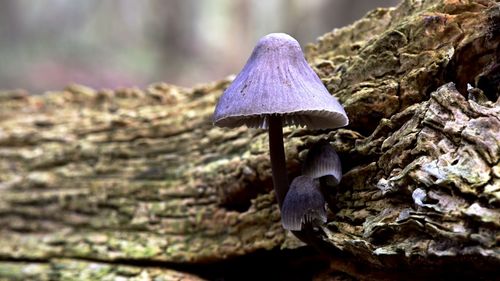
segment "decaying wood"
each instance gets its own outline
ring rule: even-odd
[[[211,116],[215,103],[230,79],[189,89],[159,83],[145,89],[95,90],[74,84],[63,91],[33,97],[17,90],[0,95],[0,279],[24,280],[123,278],[133,280],[198,280],[194,275],[209,279],[228,278],[229,267],[235,267],[242,278],[269,276],[263,270],[274,270],[273,277],[325,280],[403,280],[473,276],[487,279],[498,274],[500,266],[500,82],[500,7],[497,1],[428,1],[406,0],[395,8],[374,10],[352,25],[326,34],[307,49],[306,56],[327,87],[345,106],[351,122],[347,128],[329,131],[312,131],[294,128],[285,128],[287,163],[291,178],[297,176],[308,147],[321,139],[329,139],[341,156],[345,175],[338,189],[329,191],[329,223],[314,234],[322,255],[306,251],[300,242],[282,229],[272,189],[266,133],[260,130],[241,128],[231,130],[212,127]]]

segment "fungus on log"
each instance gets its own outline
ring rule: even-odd
[[[206,279],[248,277],[291,277],[324,280],[340,275],[347,280],[408,280],[497,276],[500,260],[498,240],[500,223],[500,111],[498,70],[500,62],[500,7],[497,1],[405,0],[398,7],[374,10],[350,26],[327,33],[306,51],[306,56],[330,92],[340,100],[350,117],[348,128],[332,131],[285,130],[287,168],[292,178],[300,174],[300,165],[311,146],[322,138],[331,141],[342,162],[344,175],[337,189],[326,198],[330,209],[327,226],[314,234],[322,255],[308,249],[281,228],[278,209],[273,192],[266,134],[263,130],[242,128],[228,131],[211,126],[211,117],[215,103],[230,81],[220,81],[190,90],[157,83],[145,90],[133,89],[98,91],[75,85],[59,92],[30,97],[20,92],[0,93],[0,278],[17,279],[50,279],[98,268],[103,268],[102,277],[117,276],[124,279],[150,276]]]

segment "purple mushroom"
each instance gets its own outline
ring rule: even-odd
[[[326,204],[325,200],[320,190],[319,183],[309,176],[303,175],[297,177],[293,180],[287,193],[281,211],[282,217],[281,221],[284,228],[293,231],[301,231],[304,224],[313,224],[317,221],[324,224],[327,220],[325,204]]]
[[[322,184],[329,186],[333,186],[338,185],[341,179],[342,175],[342,171],[341,162],[339,157],[334,148],[327,142],[319,142],[310,148],[305,161],[303,165],[302,174],[309,176],[314,179],[318,179],[322,181]]]
[[[320,141],[310,148],[303,166],[302,173],[304,175],[298,177],[293,180],[285,197],[281,211],[282,215],[282,224],[285,229],[296,231],[300,231],[305,224],[313,224],[316,222],[325,223],[327,219],[326,210],[326,203],[321,191],[321,187],[338,185],[342,176],[342,171],[340,159],[333,147],[327,141]]]
[[[343,108],[335,98],[326,89],[317,75],[310,67],[306,61],[299,44],[295,39],[285,33],[272,33],[261,38],[254,49],[251,56],[242,70],[220,98],[213,115],[214,125],[222,127],[235,127],[244,125],[251,127],[268,129],[273,182],[279,206],[282,207],[285,196],[289,189],[283,143],[282,126],[287,125],[306,126],[312,129],[335,128],[348,125],[348,119]]]

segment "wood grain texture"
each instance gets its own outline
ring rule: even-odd
[[[328,139],[339,153],[345,175],[337,189],[328,191],[329,216],[327,225],[318,228],[312,235],[313,243],[324,253],[319,258],[313,253],[301,254],[303,264],[316,264],[308,278],[318,280],[391,280],[473,276],[487,278],[497,274],[500,263],[500,112],[498,66],[500,62],[500,7],[497,1],[427,1],[405,0],[396,8],[374,10],[350,26],[327,33],[307,48],[306,57],[327,87],[344,105],[351,122],[347,128],[329,131],[314,131],[298,128],[286,128],[284,132],[288,171],[291,179],[299,175],[308,148],[321,139]],[[77,268],[100,264],[114,275],[117,267],[131,267],[141,272],[173,270],[171,275],[190,273],[210,279],[216,276],[200,273],[195,265],[241,264],[242,276],[259,276],[251,262],[285,259],[303,251],[302,244],[281,228],[279,211],[273,194],[266,134],[264,130],[241,128],[231,130],[212,127],[211,116],[217,99],[230,82],[231,78],[190,89],[159,83],[146,89],[96,90],[73,84],[63,91],[34,96],[18,91],[0,93],[0,278],[22,280],[35,270],[43,275],[68,269],[54,265],[63,262]],[[285,272],[292,262],[274,268]]]

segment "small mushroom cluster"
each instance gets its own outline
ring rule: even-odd
[[[299,231],[303,228],[304,224],[314,224],[314,222],[326,223],[327,219],[325,205],[326,203],[320,187],[324,188],[338,185],[342,176],[342,171],[340,159],[333,147],[327,142],[319,142],[310,148],[303,166],[302,175],[295,178],[292,182],[284,200],[281,210],[281,219],[283,228],[294,231]]]
[[[269,134],[269,147],[274,187],[278,203],[282,212],[282,221],[285,228],[292,230],[300,229],[300,224],[304,221],[317,216],[312,214],[317,213],[322,220],[326,222],[326,216],[324,210],[324,200],[314,180],[322,164],[315,169],[306,168],[303,176],[298,177],[289,186],[283,142],[283,136],[282,127],[290,125],[301,126],[306,126],[311,129],[324,129],[341,127],[348,125],[348,118],[343,108],[336,98],[332,97],[319,78],[306,61],[299,43],[292,37],[283,33],[272,33],[260,39],[243,69],[236,77],[220,98],[216,106],[213,118],[215,126],[226,127],[236,127],[244,125],[251,127],[267,129]]]

